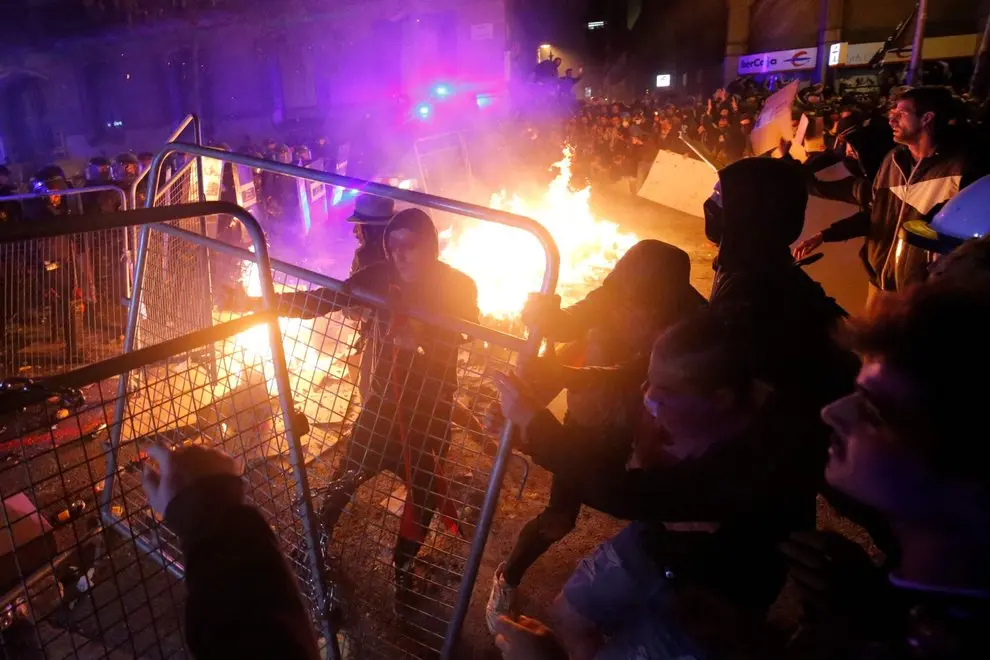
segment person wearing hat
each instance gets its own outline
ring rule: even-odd
[[[363,268],[386,258],[385,252],[384,237],[386,226],[395,213],[394,200],[367,194],[361,194],[356,198],[354,211],[347,221],[354,224],[354,234],[358,241],[358,247],[355,253],[350,272],[352,276]]]
[[[330,538],[340,516],[359,485],[387,470],[406,482],[407,500],[393,557],[396,583],[396,610],[400,615],[408,608],[414,561],[436,510],[445,502],[442,514],[448,526],[456,528],[456,512],[449,510],[440,466],[447,451],[457,383],[458,349],[467,339],[463,334],[422,322],[396,309],[422,310],[430,314],[475,323],[479,321],[477,284],[467,275],[439,261],[439,236],[430,216],[416,207],[397,212],[383,228],[384,258],[362,267],[344,282],[344,293],[326,288],[278,295],[278,315],[299,318],[313,318],[346,309],[365,309],[366,361],[371,362],[367,397],[362,397],[362,409],[346,442],[342,458],[333,474],[319,514],[324,533]],[[360,220],[385,218],[389,207],[362,202],[356,210]],[[349,294],[363,292],[390,300],[389,309],[376,308]],[[319,460],[332,461],[333,448]]]

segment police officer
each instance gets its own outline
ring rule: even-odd
[[[141,173],[141,167],[138,158],[132,153],[126,152],[120,154],[115,158],[111,167],[111,175],[114,183],[129,193],[131,186]]]
[[[78,213],[79,209],[62,192],[72,188],[63,170],[58,165],[48,165],[37,172],[31,180],[31,191],[38,195],[45,195],[25,204],[25,216],[31,220],[42,220],[57,216],[63,216]]]
[[[56,295],[50,298],[51,302],[50,314],[53,322],[49,325],[52,343],[59,343],[59,333],[64,347],[64,359],[68,362],[74,361],[79,355],[78,347],[79,329],[76,324],[80,319],[76,312],[83,309],[75,304],[74,296],[77,284],[76,241],[74,236],[58,236],[37,241],[37,252],[28,257],[28,267],[42,283],[43,290],[54,291]],[[31,180],[31,188],[34,193],[43,196],[29,201],[25,206],[25,216],[30,221],[45,221],[79,214],[78,197],[71,198],[63,193],[71,188],[63,170],[58,165],[50,165],[39,170]]]
[[[111,213],[120,209],[120,197],[111,191],[97,191],[82,195],[82,205],[84,213]],[[90,159],[84,171],[85,179],[85,187],[93,187],[113,185],[111,170],[112,166],[110,161],[106,157],[97,156]]]
[[[300,166],[306,166],[314,160],[312,152],[307,145],[302,144],[295,147],[293,157],[294,155],[293,164]]]
[[[291,177],[270,172],[263,177],[264,200],[266,212],[271,221],[284,227],[291,226],[298,215],[298,205],[296,187],[296,181]],[[282,144],[277,147],[275,154],[277,162],[284,164],[292,164],[293,158],[292,150],[286,144]]]

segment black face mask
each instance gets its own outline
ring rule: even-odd
[[[724,210],[722,206],[720,183],[717,183],[712,194],[705,202],[703,206],[705,221],[705,234],[709,241],[716,245],[720,245],[722,238],[724,223]]]

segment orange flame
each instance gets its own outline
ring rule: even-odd
[[[536,219],[551,233],[560,251],[561,263],[558,291],[564,306],[574,303],[598,285],[619,258],[639,240],[634,234],[621,232],[615,223],[595,218],[590,207],[590,187],[577,191],[570,190],[573,151],[565,147],[562,160],[552,166],[560,170],[541,199],[529,200],[515,194],[510,197],[503,191],[492,196],[488,206]],[[529,293],[539,291],[545,272],[545,254],[538,240],[531,234],[522,230],[491,222],[467,221],[471,223],[441,232],[441,240],[445,242],[440,259],[473,277],[479,288],[479,305],[484,315],[503,320],[518,317]]]

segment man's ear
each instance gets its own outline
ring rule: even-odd
[[[929,126],[933,124],[935,119],[935,113],[930,111],[925,113],[921,116],[921,120],[922,126]]]

